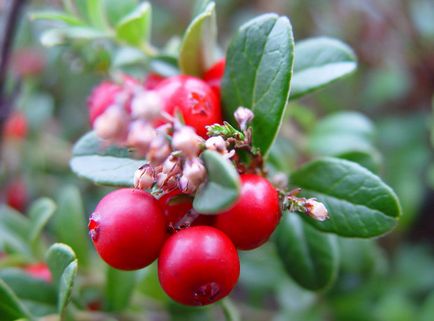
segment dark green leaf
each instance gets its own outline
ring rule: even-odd
[[[130,45],[138,47],[148,43],[150,39],[151,19],[151,6],[147,1],[138,6],[135,10],[125,17],[117,24],[116,29],[116,35],[117,39]]]
[[[299,285],[310,290],[320,290],[329,286],[335,279],[337,274],[339,263],[338,249],[335,236],[321,232],[305,222],[302,218],[295,214],[286,212],[284,217],[278,227],[275,239],[279,256],[287,272]]]
[[[105,291],[106,297],[106,302],[108,311],[121,311],[125,309],[128,305],[132,295],[137,283],[137,273],[134,271],[121,271],[107,266],[106,281],[106,287]]]
[[[104,5],[108,20],[112,25],[116,25],[121,19],[136,8],[138,4],[138,0],[124,0],[120,1],[118,0],[104,0]]]
[[[107,144],[96,136],[94,132],[90,132],[82,137],[76,144],[73,149],[73,157],[70,163],[72,170],[79,176],[90,180],[97,184],[116,186],[133,186],[133,177],[136,169],[143,165],[144,161],[127,158],[132,156],[131,152],[125,148],[121,148]]]
[[[333,158],[323,158],[308,163],[291,175],[291,183],[296,186],[301,187],[303,195],[316,198],[325,204],[331,218],[321,223],[305,216],[307,221],[322,231],[329,232],[348,237],[372,237],[384,234],[392,229],[396,224],[401,212],[400,204],[396,195],[391,188],[384,183],[381,179],[356,163]]]
[[[216,214],[231,207],[238,198],[240,191],[240,181],[238,173],[232,163],[216,152],[208,150],[202,153],[202,158],[205,164],[208,174],[208,180],[205,184],[197,193],[193,202],[193,208],[197,211],[204,214]]]
[[[29,215],[31,227],[28,236],[31,243],[34,244],[37,242],[43,229],[53,215],[56,208],[55,203],[51,199],[45,198],[41,198],[33,203],[29,211]]]
[[[417,321],[430,321],[432,318],[434,314],[434,293],[431,293],[425,300],[421,308],[419,318],[418,316]]]
[[[210,68],[215,61],[215,54],[217,38],[217,33],[215,9],[215,3],[211,2],[207,6],[204,11],[197,15],[186,30],[181,44],[179,56],[179,65],[182,73],[201,77],[206,70]]]
[[[29,17],[33,20],[51,20],[60,22],[65,23],[71,26],[83,26],[86,24],[78,18],[72,15],[59,11],[42,11],[40,12],[32,12]]]
[[[20,302],[15,294],[7,285],[1,278],[0,280],[0,319],[3,321],[14,321],[21,318],[26,318],[30,320],[35,320],[30,314]]]
[[[278,132],[288,99],[293,65],[293,37],[291,24],[286,17],[279,17],[274,14],[267,14],[254,19],[242,26],[231,42],[227,53],[225,74],[222,83],[222,94],[226,118],[235,124],[233,114],[240,105],[251,109],[255,116],[252,123],[253,133],[253,144],[260,149],[262,153],[266,155]]]
[[[58,199],[58,208],[55,219],[54,224],[57,239],[61,242],[69,245],[77,255],[80,264],[86,265],[88,261],[89,250],[88,241],[87,230],[84,213],[85,213],[79,191],[75,186],[69,186],[64,189],[61,192]]]
[[[308,93],[319,89],[353,72],[357,67],[357,60],[354,53],[350,47],[338,40],[330,38],[321,37],[304,40],[296,43],[295,48],[295,54],[294,73],[291,85],[291,92],[290,99],[296,99]]]

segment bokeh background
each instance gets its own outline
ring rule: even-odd
[[[241,282],[232,295],[245,320],[329,320],[428,321],[434,319],[434,167],[432,161],[432,106],[434,90],[434,1],[427,0],[217,0],[220,45],[225,48],[233,32],[244,22],[261,13],[272,12],[288,16],[291,20],[296,41],[313,36],[327,36],[339,38],[349,44],[357,54],[359,65],[357,72],[344,80],[292,104],[285,126],[296,141],[311,130],[318,119],[338,111],[355,111],[365,114],[376,126],[375,146],[380,153],[380,175],[399,194],[404,214],[397,229],[387,236],[374,241],[350,240],[342,243],[341,268],[336,285],[323,293],[315,294],[297,287],[283,271],[271,245],[243,255]],[[32,201],[44,195],[61,202],[67,190],[78,188],[82,199],[84,216],[90,214],[96,203],[109,189],[95,186],[74,176],[68,166],[72,145],[81,135],[89,130],[86,100],[93,86],[110,76],[110,66],[113,62],[107,46],[97,42],[92,45],[44,48],[39,39],[48,24],[30,21],[28,13],[37,9],[59,7],[58,1],[28,1],[18,28],[8,72],[7,91],[11,93],[14,80],[20,78],[20,89],[13,105],[12,117],[19,123],[24,118],[27,124],[24,139],[3,133],[0,166],[1,200],[24,213]],[[193,1],[162,0],[153,2],[153,43],[163,46],[173,35],[181,36],[190,20]],[[150,294],[144,284],[140,293],[158,305],[149,305],[152,312],[149,318],[199,320],[223,318],[217,310],[187,310],[171,304],[156,290]],[[8,1],[0,1],[0,18],[1,22]],[[289,153],[287,162],[296,162]],[[49,240],[57,237],[48,235]]]

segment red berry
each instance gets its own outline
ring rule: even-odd
[[[20,212],[24,212],[26,208],[28,200],[28,194],[27,187],[24,181],[20,179],[18,179],[7,185],[5,194],[6,196],[6,204],[12,208],[13,208]]]
[[[228,237],[220,231],[214,228],[206,226],[197,226],[179,231],[168,239],[161,252],[158,263],[158,272],[161,285],[164,290],[173,300],[186,305],[205,305],[213,303],[228,295],[237,283],[240,271],[240,265],[237,251]]]
[[[34,278],[43,280],[48,283],[52,282],[52,277],[51,272],[48,267],[45,263],[34,263],[36,264],[31,264],[26,266],[24,269],[25,272]]]
[[[20,112],[14,112],[7,120],[5,124],[4,131],[4,136],[7,138],[18,139],[18,140],[22,139],[26,137],[28,128],[27,124],[27,120],[24,114]]]
[[[203,78],[206,83],[212,88],[218,97],[220,97],[220,93],[221,83],[224,73],[225,67],[225,58],[223,58],[216,63],[208,70],[204,73]]]
[[[89,117],[92,127],[96,119],[99,116],[104,113],[106,109],[115,103],[117,95],[122,92],[122,87],[114,83],[106,81],[100,84],[94,88],[91,94],[88,99]]]
[[[34,76],[40,74],[43,70],[45,66],[45,59],[43,55],[40,51],[35,48],[22,48],[13,53],[12,59],[12,69],[18,76],[23,77],[27,77]]]
[[[150,194],[142,190],[125,188],[114,191],[105,196],[98,204],[89,221],[89,232],[95,247],[101,258],[114,268],[125,270],[133,270],[142,268],[150,264],[156,259],[165,240],[166,236],[165,221],[157,200]]]
[[[244,250],[248,250],[256,248],[266,242],[276,228],[280,218],[280,210],[278,194],[276,190],[268,180],[260,176],[252,174],[245,174],[241,176],[241,193],[239,198],[233,207],[226,211],[216,216],[215,223],[215,227],[223,231],[233,242],[237,248]]]
[[[213,91],[203,80],[191,76],[181,75],[168,78],[159,84],[156,89],[162,97],[164,103],[163,110],[173,116],[178,109],[185,121],[186,125],[193,127],[199,136],[206,137],[207,130],[205,126],[217,123],[222,123],[220,100]]]
[[[166,194],[165,194],[159,199],[160,207],[162,208],[163,212],[166,222],[166,227],[172,227],[176,225],[192,208],[193,198],[189,195],[181,193],[178,189],[171,192]],[[192,222],[192,226],[207,225],[212,225],[214,221],[215,216],[211,215],[200,215]]]
[[[144,82],[144,85],[145,89],[152,90],[156,88],[164,79],[166,78],[156,73],[149,73],[146,78]]]

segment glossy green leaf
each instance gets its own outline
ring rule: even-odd
[[[33,203],[29,211],[29,215],[31,227],[28,235],[30,242],[34,244],[39,238],[41,234],[43,229],[53,215],[56,209],[56,205],[51,199],[45,198],[41,198]]]
[[[35,20],[50,20],[60,22],[67,24],[71,26],[83,26],[86,24],[78,18],[70,14],[64,12],[58,11],[42,11],[40,12],[32,12],[30,15],[30,19]]]
[[[116,29],[116,35],[117,39],[130,45],[139,47],[149,42],[150,38],[151,20],[151,6],[147,1],[138,6],[135,10],[125,17],[117,24]]]
[[[320,230],[348,237],[360,237],[364,238],[382,235],[394,228],[401,213],[400,205],[397,197],[393,190],[378,177],[366,169],[355,163],[335,158],[323,158],[308,163],[291,174],[291,183],[295,186],[302,188],[302,195],[309,197],[315,197],[326,205],[329,212],[330,219],[320,222],[304,216],[306,220]]]
[[[324,37],[304,40],[297,42],[295,46],[295,54],[294,73],[291,85],[291,92],[290,99],[296,99],[306,94],[319,89],[355,71],[357,67],[357,60],[355,55],[350,47],[338,40]]]
[[[116,25],[122,18],[131,12],[136,8],[138,4],[138,0],[125,0],[121,1],[117,0],[104,0],[104,5],[108,20],[112,25]]]
[[[217,33],[215,7],[215,3],[211,2],[206,7],[203,12],[197,15],[186,30],[181,44],[179,56],[179,65],[182,73],[191,75],[201,77],[206,70],[210,68],[215,61],[215,54],[217,38]]]
[[[293,64],[293,37],[291,24],[286,17],[279,17],[274,14],[266,14],[252,20],[241,27],[230,43],[226,58],[226,67],[222,85],[222,95],[224,106],[225,118],[235,124],[233,113],[240,105],[249,108],[256,114],[252,123],[253,133],[253,145],[259,148],[264,155],[266,155],[276,136],[281,124],[289,94]]]
[[[240,178],[235,168],[231,162],[226,159],[220,154],[216,152],[207,150],[201,154],[208,174],[208,181],[198,191],[193,202],[193,208],[197,211],[204,214],[216,214],[231,207],[238,198],[240,191]]]
[[[287,272],[299,285],[310,290],[320,290],[325,288],[332,284],[336,277],[339,264],[339,255],[335,235],[324,233],[319,231],[307,223],[299,216],[294,213],[290,213],[286,212],[284,217],[278,227],[275,240],[277,248],[278,254]]]
[[[77,273],[78,268],[77,264],[77,260],[74,260],[67,266],[62,274],[60,281],[59,287],[58,302],[58,314],[63,315],[66,308],[70,300],[74,283]]]
[[[29,232],[31,227],[29,219],[20,213],[10,208],[5,205],[0,205],[0,247],[7,251],[5,252],[20,253],[31,257],[31,253],[28,241]]]
[[[70,163],[71,169],[79,176],[90,180],[97,184],[115,186],[133,186],[133,177],[136,169],[143,165],[144,161],[131,159],[132,154],[127,148],[120,148],[112,145],[108,145],[96,136],[94,132],[90,132],[82,137],[76,144],[73,149],[73,157]]]
[[[61,191],[58,200],[58,208],[54,222],[54,228],[58,241],[70,245],[76,254],[80,264],[86,265],[88,261],[89,249],[86,221],[84,214],[85,212],[79,190],[73,186],[68,186]]]
[[[121,311],[128,307],[130,300],[137,283],[137,273],[134,271],[123,271],[107,267],[106,278],[106,283],[105,294],[106,302],[107,306],[106,307],[108,311]]]
[[[34,320],[34,319],[22,304],[19,300],[15,294],[4,281],[0,278],[0,320],[5,321],[14,321],[21,318],[26,318],[30,320]]]

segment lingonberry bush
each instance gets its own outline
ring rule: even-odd
[[[378,152],[372,144],[373,126],[363,115],[347,112],[326,117],[318,123],[306,140],[307,149],[299,153],[296,165],[286,163],[286,147],[300,142],[290,140],[281,129],[293,101],[343,78],[356,70],[357,60],[351,48],[337,39],[318,37],[295,42],[290,19],[270,13],[259,16],[242,25],[233,35],[226,50],[221,49],[217,41],[216,9],[213,1],[199,1],[191,22],[179,42],[171,41],[161,49],[152,44],[150,38],[152,11],[150,3],[106,1],[78,1],[74,4],[66,1],[64,11],[31,13],[32,19],[52,20],[57,24],[42,35],[41,42],[47,46],[72,46],[100,41],[112,49],[114,55],[109,76],[91,91],[87,100],[90,131],[78,140],[72,150],[71,169],[75,174],[96,184],[116,187],[101,199],[89,215],[88,231],[99,258],[90,258],[81,215],[80,197],[76,189],[65,191],[56,220],[59,243],[52,245],[45,255],[46,264],[41,263],[45,245],[40,232],[53,213],[55,204],[44,198],[31,206],[29,220],[16,216],[11,209],[6,215],[11,225],[23,225],[17,242],[7,242],[41,260],[37,262],[23,262],[20,271],[7,271],[1,275],[0,294],[7,304],[0,312],[5,321],[55,315],[64,320],[91,320],[116,318],[105,312],[121,312],[127,310],[138,279],[143,279],[140,291],[152,297],[166,296],[181,305],[200,306],[221,302],[228,319],[236,320],[238,316],[232,302],[226,298],[237,285],[245,251],[274,246],[276,258],[286,274],[302,288],[322,293],[333,286],[340,266],[340,255],[346,256],[344,244],[355,242],[353,238],[373,238],[386,234],[395,227],[401,214],[399,201],[392,189],[379,178]],[[106,279],[106,301],[100,302],[92,281],[101,287],[98,275],[104,260],[109,266]],[[38,305],[26,304],[26,299],[40,288],[41,282],[49,283],[44,298],[45,310]],[[159,286],[154,284],[151,274],[158,274]],[[85,315],[82,310],[99,310]]]

